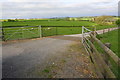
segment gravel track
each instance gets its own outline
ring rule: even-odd
[[[3,44],[2,49],[3,50],[2,55],[3,63],[2,65],[3,69],[2,74],[3,74],[3,78],[24,78],[28,77],[27,74],[28,71],[29,73],[29,70],[38,65],[42,65],[41,66],[42,69],[45,65],[45,63],[49,61],[49,59],[55,56],[59,55],[63,52],[65,52],[67,48],[73,41],[67,40],[63,40],[52,38],[44,38],[42,39],[41,39],[25,41],[22,42],[22,41],[18,43],[19,42],[13,43]]]

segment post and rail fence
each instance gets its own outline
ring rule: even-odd
[[[92,31],[88,29],[83,26],[82,29],[82,43],[90,58],[92,63],[93,63],[95,69],[95,73],[101,78],[107,79],[108,78],[118,78],[120,74],[119,73],[118,68],[120,68],[120,58],[111,50],[106,46],[97,38],[96,39],[96,35],[98,35],[95,30],[93,31]],[[99,49],[98,47],[99,45]]]

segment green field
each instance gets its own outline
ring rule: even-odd
[[[96,25],[96,23],[85,21],[55,21],[41,20],[27,20],[23,21],[11,22],[2,22],[2,26],[5,27],[10,27],[13,26],[11,27],[15,26],[13,27],[17,26],[15,27],[22,26],[39,26],[37,25],[46,26],[89,26]]]
[[[96,30],[106,29],[108,28],[119,27],[116,25],[103,25],[101,26],[97,25],[96,28]]]
[[[61,35],[74,34],[80,34],[82,29],[81,26],[89,26],[96,25],[96,23],[94,23],[86,21],[63,21],[65,20],[61,21],[56,21],[56,19],[43,19],[39,20],[21,20],[13,22],[2,22],[2,27],[4,27],[3,31],[4,33],[4,39],[7,40],[22,39],[31,38],[35,38],[40,36],[39,28],[33,27],[24,27],[24,29],[20,27],[23,26],[36,26],[41,25],[42,27],[42,37],[57,35]],[[16,27],[17,28],[12,28],[12,27]],[[33,28],[35,29],[32,29]],[[18,30],[20,31],[17,31]]]
[[[3,28],[4,38],[6,40],[10,40],[23,39],[32,38],[36,38],[40,37],[40,35],[41,33],[42,37],[50,36],[59,35],[64,35],[77,34],[81,34],[82,32],[82,27],[73,27],[75,26],[71,27],[58,27],[60,26],[56,27],[41,27],[41,32],[40,32],[40,28],[37,26],[35,27],[12,27],[14,28],[10,27],[9,28],[7,27],[8,28]],[[101,29],[102,29],[110,27],[115,27],[113,26],[100,26],[96,27],[98,29],[96,30]],[[92,30],[94,28],[92,27],[86,27]]]
[[[120,28],[119,30],[115,30],[104,34],[101,34],[102,39],[100,40],[104,43],[108,43],[106,42],[111,43],[111,49],[115,54],[116,52],[116,56],[117,54],[120,58],[120,54],[118,52],[118,31],[120,31]]]
[[[116,25],[108,25],[104,26],[98,25],[95,23],[88,21],[67,21],[63,20],[61,21],[57,21],[57,19],[45,19],[37,20],[33,20],[29,19],[31,20],[21,20],[13,22],[2,22],[2,26],[4,29],[3,28],[4,35],[4,39],[7,40],[21,39],[32,38],[36,38],[40,36],[40,32],[38,31],[40,31],[38,27],[27,27],[29,26],[37,26],[41,25],[42,27],[41,32],[42,30],[42,37],[50,36],[59,35],[63,35],[76,34],[80,34],[82,31],[82,27],[80,26],[84,26],[92,30],[93,30],[93,26],[96,26],[97,31],[98,30],[112,27],[116,27]],[[23,28],[20,27],[25,26],[27,26]],[[13,27],[15,28],[12,28]]]

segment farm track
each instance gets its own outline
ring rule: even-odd
[[[41,39],[33,40],[22,41],[13,43],[3,43],[2,49],[3,51],[2,57],[3,61],[2,67],[3,65],[3,78],[46,78],[67,78],[71,77],[76,78],[88,78],[95,77],[95,76],[92,71],[92,69],[93,69],[87,54],[86,53],[80,42],[80,38],[69,37],[61,36],[56,36],[52,37],[46,38]]]

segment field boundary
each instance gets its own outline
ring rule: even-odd
[[[81,31],[82,31],[82,27],[81,26],[77,27],[79,26],[66,26],[68,27],[64,26],[25,26],[21,27],[9,27],[3,28],[0,30],[1,32],[1,40],[5,41],[12,40],[16,40],[27,39],[40,38],[50,36],[60,35],[69,36],[73,36],[74,38],[74,36],[78,37],[82,36]],[[109,29],[98,30],[98,34],[99,34],[99,30],[101,35],[101,33],[105,33],[106,31],[110,32],[109,31],[116,29],[116,27],[114,28],[107,28]],[[92,29],[93,29],[93,25],[92,27],[86,27]]]
[[[24,26],[22,27],[10,27],[2,28],[2,39],[3,41],[14,40],[29,39],[36,38],[40,38],[50,36],[61,35],[76,34],[81,33],[81,31],[82,27],[80,25],[79,27],[71,26],[64,27],[62,26],[63,27],[59,26],[61,27],[58,26],[54,27],[56,26],[51,27],[53,26],[45,26],[47,27],[41,26]]]
[[[113,63],[111,63],[111,60],[113,60],[114,64],[118,66],[116,67],[120,67],[120,63],[118,62],[120,62],[120,58],[111,50],[106,46],[97,38],[95,37],[99,35],[98,34],[97,35],[95,30],[93,31],[92,31],[88,29],[83,26],[82,29],[82,41],[83,45],[85,48],[90,57],[92,63],[93,63],[96,70],[95,73],[101,78],[117,78],[119,74],[113,73],[115,72],[111,69],[113,69],[112,66],[113,68]],[[103,51],[104,52],[99,51],[95,45],[95,44],[99,44],[98,45]]]

